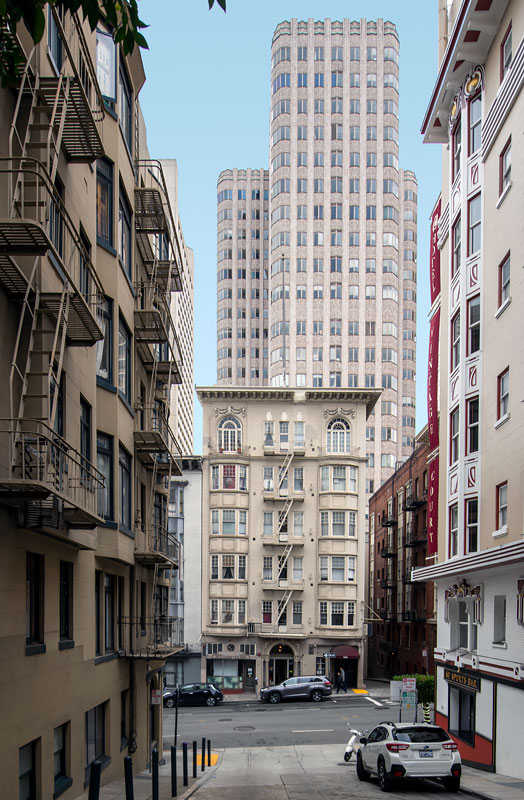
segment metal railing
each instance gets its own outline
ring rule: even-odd
[[[122,627],[123,635],[124,654],[129,657],[140,658],[163,658],[183,648],[183,627],[181,618],[157,617],[119,617],[118,625]]]
[[[2,459],[0,475],[0,485],[2,493],[8,499],[10,493],[18,496],[25,491],[28,497],[51,494],[61,498],[65,505],[82,512],[96,522],[102,522],[97,509],[98,492],[104,489],[104,476],[82,454],[72,447],[50,427],[42,421],[30,419],[0,419],[0,440],[9,453],[9,459]]]
[[[138,542],[136,555],[138,560],[166,560],[178,565],[180,558],[180,543],[167,529],[165,525],[153,524],[147,525],[145,531],[141,531],[137,532],[137,538]]]

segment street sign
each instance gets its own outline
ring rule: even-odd
[[[423,658],[427,658],[428,657],[428,653],[427,649],[423,649],[422,652],[422,656]]]
[[[152,689],[151,692],[151,705],[160,705],[162,701],[162,690],[158,689]]]
[[[402,704],[409,707],[416,703],[416,692],[407,692],[403,691],[401,694],[401,700]]]
[[[323,657],[326,658],[336,658],[336,654],[327,652],[329,653],[323,653]]]
[[[416,692],[416,678],[408,677],[402,677],[402,692]]]

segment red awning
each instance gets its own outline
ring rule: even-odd
[[[347,645],[339,645],[332,648],[331,651],[338,658],[358,659],[360,656],[358,649],[356,647]]]

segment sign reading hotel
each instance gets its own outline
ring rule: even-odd
[[[454,670],[447,668],[444,671],[444,679],[449,683],[471,691],[478,692],[480,691],[481,679],[476,677],[470,676]]]
[[[438,236],[439,220],[441,212],[441,199],[439,199],[433,211],[431,218],[430,243],[430,296],[432,305],[440,293],[441,289],[440,276],[440,251],[438,247]]]

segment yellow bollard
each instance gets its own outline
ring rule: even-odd
[[[430,704],[426,702],[422,704],[423,716],[425,724],[426,723],[431,723],[430,712]]]

